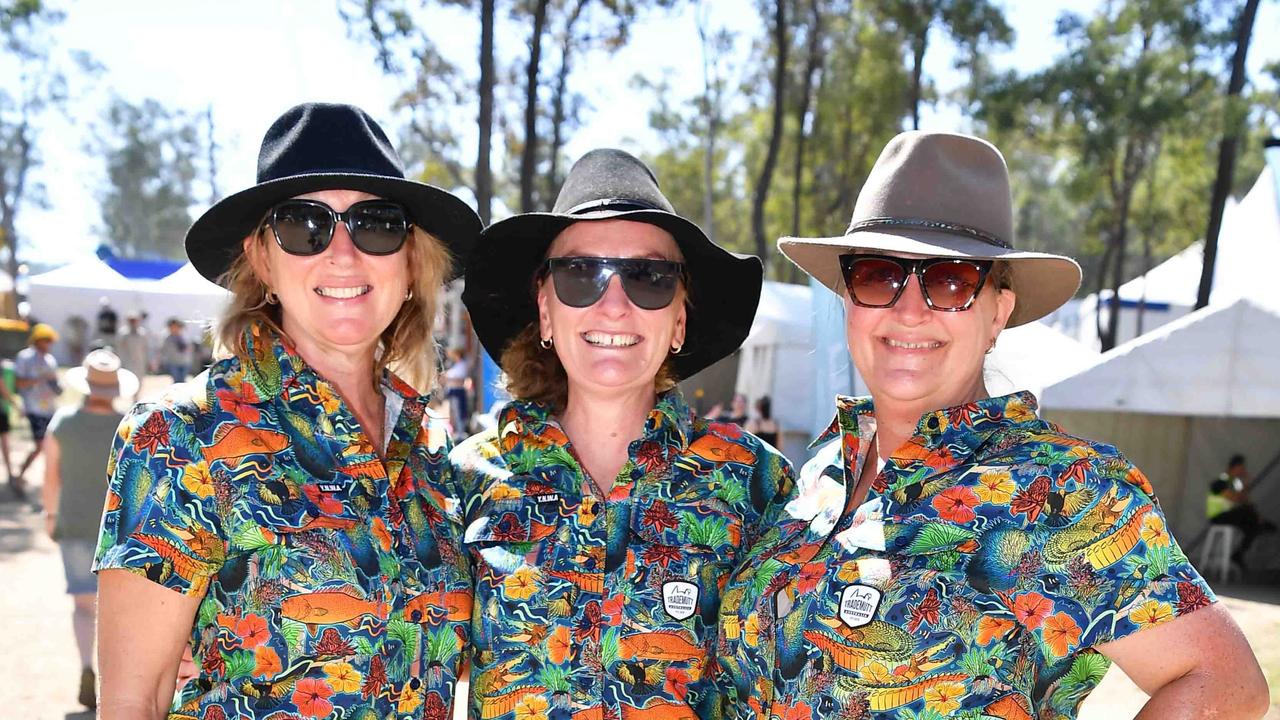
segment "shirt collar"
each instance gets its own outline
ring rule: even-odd
[[[247,357],[241,359],[241,368],[252,379],[253,396],[247,396],[242,382],[239,401],[257,405],[266,405],[278,401],[294,412],[318,421],[321,414],[327,416],[326,420],[346,418],[348,427],[355,427],[355,418],[334,386],[309,366],[288,341],[270,328],[255,323],[244,332]],[[417,435],[427,407],[427,399],[389,370],[384,369],[380,381],[380,389],[385,396],[399,398],[401,406],[399,417],[385,427],[384,432],[387,436],[385,466],[389,477],[395,482]],[[378,454],[371,450],[350,455],[348,462],[378,460]]]
[[[912,437],[885,460],[902,472],[913,473],[923,469],[917,480],[948,470],[970,459],[994,433],[1011,425],[1037,420],[1038,400],[1029,392],[1023,391],[1003,396],[988,398],[927,413],[922,416]],[[867,422],[873,417],[874,407],[871,397],[836,396],[837,411],[831,423],[809,447],[814,447],[842,435],[857,438],[874,430],[874,422]]]
[[[693,428],[694,414],[677,388],[659,394],[653,408],[646,419],[641,442],[656,441],[663,447],[673,448],[679,454],[687,448]],[[537,402],[512,400],[498,414],[498,426],[501,438],[513,433],[520,435],[528,433],[537,434],[553,444],[560,445],[567,444],[568,440],[549,406]]]

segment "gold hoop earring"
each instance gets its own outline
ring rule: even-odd
[[[553,346],[553,339],[549,337],[540,340],[539,344],[542,349],[546,350],[550,350]]]
[[[278,296],[270,289],[265,290],[265,303],[273,305],[278,303]]]
[[[672,354],[679,354],[683,348],[683,344],[679,344],[672,346],[671,350]]]
[[[407,302],[412,300],[414,296],[413,289],[411,286],[407,291],[404,299],[406,303]]]

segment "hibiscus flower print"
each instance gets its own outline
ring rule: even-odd
[[[963,486],[949,488],[941,493],[932,500],[933,507],[938,510],[940,517],[949,521],[962,524],[972,522],[976,516],[973,510],[981,501],[971,488]]]
[[[1029,592],[1016,597],[1013,606],[1014,614],[1020,624],[1030,629],[1035,629],[1039,628],[1054,606],[1053,602],[1039,593]]]
[[[302,715],[315,718],[325,717],[333,710],[333,704],[328,700],[336,692],[323,680],[316,678],[304,678],[299,680],[292,695],[292,701]]]
[[[1051,650],[1055,657],[1065,657],[1079,642],[1082,630],[1073,618],[1065,612],[1059,612],[1046,618],[1043,624],[1042,633],[1046,644]]]
[[[541,570],[527,565],[522,565],[503,581],[503,591],[509,599],[526,600],[534,595],[541,583]]]

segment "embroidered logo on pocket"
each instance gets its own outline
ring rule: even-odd
[[[696,612],[700,590],[696,584],[685,581],[674,580],[663,583],[663,606],[668,615],[676,620],[682,621],[689,618]]]
[[[878,589],[868,586],[855,584],[845,587],[842,592],[839,612],[841,620],[852,629],[869,624],[874,617],[880,603],[882,594]]]

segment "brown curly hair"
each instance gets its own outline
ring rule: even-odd
[[[421,393],[430,393],[435,387],[438,372],[436,343],[432,331],[437,311],[438,293],[451,268],[452,259],[440,240],[414,225],[405,246],[409,256],[411,299],[405,301],[397,314],[380,335],[379,349],[373,375],[375,386],[379,383],[383,368],[388,368]],[[217,338],[223,350],[239,357],[247,357],[246,332],[252,325],[263,325],[283,337],[281,306],[267,302],[267,287],[253,270],[247,254],[241,252],[219,282],[231,292],[230,302],[218,324]],[[264,242],[266,237],[266,224],[246,240]]]

